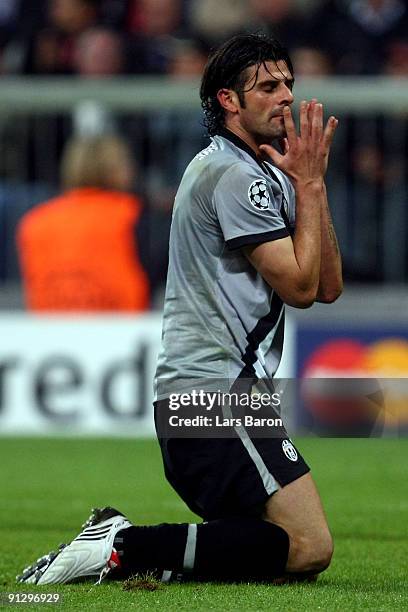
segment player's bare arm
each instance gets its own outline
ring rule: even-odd
[[[328,202],[326,186],[323,184],[323,196],[321,212],[321,262],[319,286],[316,301],[330,303],[337,299],[342,292],[343,287],[341,255],[335,231],[332,220]],[[313,107],[318,101],[314,98],[308,105],[308,111],[309,117],[313,112]],[[324,172],[326,173],[329,159],[330,147],[326,151],[325,167]]]
[[[319,284],[316,301],[327,303],[333,302],[341,295],[343,287],[341,254],[331,216],[327,197],[327,193],[325,185],[323,185],[323,198],[321,212],[321,262]]]
[[[323,194],[321,210],[321,261],[318,292],[317,290],[316,302],[331,303],[341,295],[343,287],[341,255],[329,208],[326,186],[323,182]],[[327,170],[331,145],[334,135],[334,131],[329,136],[329,141],[323,143],[325,155],[323,171],[325,176]],[[312,123],[312,116],[318,100],[314,99],[308,103],[307,107],[309,119],[309,127]],[[336,129],[338,124],[336,119],[334,129]],[[323,124],[323,106],[322,108],[322,126]],[[332,116],[329,121],[334,119]]]
[[[294,186],[296,194],[296,229],[293,238],[286,238],[247,249],[247,255],[254,266],[287,304],[301,308],[310,307],[316,299],[321,298],[325,301],[334,301],[338,295],[339,285],[337,276],[332,285],[333,294],[328,292],[327,278],[332,278],[324,263],[325,283],[321,278],[323,252],[327,255],[328,250],[327,240],[329,224],[328,219],[326,190],[324,184],[324,175],[326,171],[331,144],[338,121],[331,116],[323,130],[323,106],[315,101],[308,103],[304,100],[300,106],[300,132],[298,136],[289,105],[284,108],[284,119],[287,138],[284,139],[284,150],[282,155],[270,145],[261,145],[260,149],[271,158],[275,165],[289,176]]]

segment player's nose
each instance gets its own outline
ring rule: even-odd
[[[285,83],[281,83],[280,90],[280,97],[281,95],[280,103],[283,105],[293,104],[294,98],[293,94],[291,90]]]

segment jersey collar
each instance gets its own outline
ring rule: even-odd
[[[227,128],[224,127],[219,129],[218,134],[219,135],[233,143],[234,145],[243,150],[252,157],[261,168],[264,169],[261,159],[257,156],[253,149],[242,139],[237,135]]]

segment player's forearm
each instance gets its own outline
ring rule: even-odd
[[[341,255],[330,212],[328,203],[326,187],[323,185],[323,196],[321,210],[321,260],[318,291],[316,300],[327,303],[332,303],[341,295],[343,287]]]
[[[321,181],[314,180],[302,183],[294,183],[296,195],[296,228],[293,240],[295,256],[298,268],[295,280],[298,289],[305,292],[309,297],[311,303],[315,301],[319,285],[321,262],[321,211],[323,195]]]

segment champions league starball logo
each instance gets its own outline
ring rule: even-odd
[[[265,210],[269,208],[270,204],[270,197],[267,189],[267,185],[265,179],[258,179],[252,182],[248,190],[248,197],[251,204],[255,208],[259,210]]]

